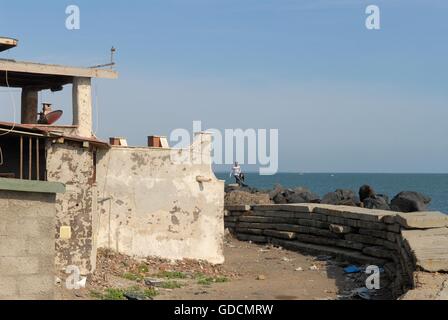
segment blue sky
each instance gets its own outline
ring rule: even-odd
[[[18,38],[21,46],[0,56],[6,58],[83,66],[89,66],[108,61],[110,46],[115,45],[120,79],[95,81],[95,114],[99,114],[95,127],[99,137],[125,136],[132,145],[144,145],[149,134],[168,134],[175,128],[191,129],[193,120],[201,120],[205,128],[268,128],[280,129],[279,157],[280,171],[321,172],[448,172],[448,107],[447,75],[448,71],[448,2],[440,0],[369,0],[206,0],[92,1],[0,1],[0,34]],[[370,31],[364,27],[367,4],[377,4],[381,10],[381,31]],[[81,30],[70,31],[65,28],[65,7],[71,4],[79,5],[81,12]],[[68,98],[70,91],[56,94],[43,93],[40,99],[53,102],[68,113],[64,121],[71,122]],[[0,88],[0,119],[12,120],[12,110],[10,96]]]

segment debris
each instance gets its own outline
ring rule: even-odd
[[[318,266],[314,265],[312,265],[312,267],[311,265],[309,269],[312,271],[318,271],[319,270]]]
[[[264,275],[259,275],[256,280],[262,281],[266,280],[266,276]]]
[[[299,267],[294,270],[300,272],[303,271],[303,268],[301,267]]]
[[[316,257],[315,260],[316,261],[327,261],[332,259],[332,256],[324,255],[320,255]]]
[[[124,296],[127,300],[138,301],[143,300],[147,300],[147,297],[146,297],[142,294],[135,292],[126,292],[125,291]]]
[[[149,286],[150,287],[161,287],[163,285],[164,281],[160,279],[149,278],[145,278],[144,281],[145,285]]]
[[[59,277],[55,277],[55,285],[58,285],[62,283],[62,281]]]
[[[364,287],[363,288],[359,288],[352,291],[352,296],[357,296],[362,299],[365,300],[371,300],[370,290]]]
[[[352,266],[349,266],[345,268],[344,267],[344,272],[349,274],[356,273],[360,273],[361,271],[362,270],[358,267],[354,265],[350,265]]]
[[[293,261],[292,260],[286,257],[284,257],[283,256],[282,261],[287,262]]]

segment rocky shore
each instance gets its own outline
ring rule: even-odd
[[[245,187],[241,187],[237,185],[226,185],[225,206],[244,205],[283,204],[302,204],[307,203],[350,206],[398,212],[419,212],[428,210],[428,206],[431,202],[431,198],[426,195],[413,191],[404,191],[399,193],[390,200],[388,196],[376,192],[371,186],[367,185],[361,186],[357,194],[352,190],[338,189],[321,197],[305,187],[287,188],[277,185],[271,190],[260,190],[255,188]]]

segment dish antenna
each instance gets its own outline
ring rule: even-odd
[[[43,110],[40,114],[39,112],[39,117],[38,124],[49,125],[51,125],[58,121],[62,116],[63,115],[63,111],[61,110],[51,111],[51,104],[45,103],[43,105]]]

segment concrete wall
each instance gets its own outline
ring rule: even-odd
[[[30,191],[9,191],[0,189],[0,300],[14,300],[18,299],[33,300],[42,300],[53,299],[55,275],[54,270],[55,248],[54,230],[56,210],[54,193],[41,193]],[[9,184],[31,184],[36,186],[36,190],[43,190],[46,183],[5,181]],[[0,188],[5,180],[0,178]]]
[[[309,204],[299,205],[269,205],[228,207],[226,211],[226,227],[241,240],[262,243],[270,243],[289,249],[329,255],[350,261],[381,266],[392,280],[390,291],[397,297],[405,294],[402,299],[448,299],[448,216],[438,212],[401,213],[352,207]]]
[[[81,143],[65,141],[63,144],[47,142],[47,173],[48,181],[60,182],[66,184],[66,193],[58,195],[56,201],[56,208],[57,212],[55,225],[56,243],[56,265],[59,270],[64,270],[67,266],[72,265],[79,267],[82,274],[88,274],[94,271],[96,264],[96,247],[94,235],[94,225],[97,212],[97,189],[95,181],[95,166],[94,149],[88,148],[83,148]],[[67,238],[60,232],[64,229],[70,230],[70,234]]]
[[[206,260],[213,263],[220,263],[224,262],[223,251],[223,243],[224,225],[223,220],[224,182],[217,180],[211,169],[211,136],[207,134],[199,134],[190,149],[184,150],[115,147],[99,156],[98,171],[99,205],[100,211],[98,237],[98,246],[111,249],[126,254],[144,257],[155,256],[172,259],[181,259],[186,258]],[[174,156],[189,159],[189,163],[180,163],[174,160]]]

